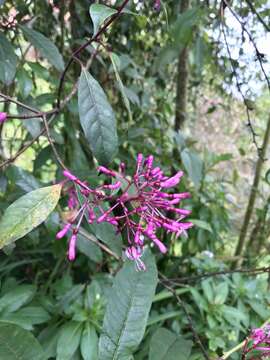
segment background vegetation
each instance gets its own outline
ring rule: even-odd
[[[95,185],[101,181],[96,171],[97,160],[111,163],[110,168],[116,169],[122,160],[128,164],[127,172],[133,174],[137,153],[154,154],[156,163],[169,174],[183,168],[185,172],[179,191],[191,191],[192,198],[185,201],[185,207],[192,210],[191,220],[195,226],[184,236],[176,238],[164,233],[163,240],[170,250],[165,256],[153,249],[145,254],[148,271],[136,272],[133,263],[126,262],[120,272],[123,239],[106,226],[94,227],[79,235],[77,259],[71,263],[66,258],[66,239],[54,239],[62,223],[72,215],[67,207],[67,195],[64,191],[57,206],[47,218],[48,203],[38,216],[42,224],[16,242],[9,241],[0,223],[0,243],[3,250],[0,255],[0,360],[22,359],[93,360],[98,359],[98,346],[100,360],[223,359],[241,359],[241,350],[229,352],[248,336],[251,328],[259,327],[270,318],[269,298],[270,174],[268,141],[270,134],[269,90],[270,8],[268,0],[240,1],[192,0],[142,1],[100,1],[80,0],[16,1],[0,0],[0,110],[8,114],[8,119],[0,125],[0,211],[3,216],[10,204],[31,191],[63,181],[62,163],[80,178]],[[90,134],[90,146],[80,124],[77,91],[82,63],[104,89],[116,117],[118,141],[110,137],[112,149],[102,160],[94,136]],[[16,223],[18,214],[12,211],[8,213],[10,223]],[[95,3],[102,5],[96,9],[89,15],[89,7]],[[121,304],[129,310],[128,322]],[[134,283],[142,284],[134,295]],[[130,297],[135,296],[135,304],[130,303]],[[141,314],[135,306],[144,307]]]

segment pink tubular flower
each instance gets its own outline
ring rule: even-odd
[[[4,123],[6,121],[7,117],[7,113],[5,112],[0,112],[0,124]]]
[[[57,233],[56,238],[59,239],[63,238],[68,232],[71,229],[72,225],[71,223],[67,223],[62,230],[61,230]]]
[[[248,354],[252,354],[253,351],[260,351],[260,358],[262,357],[263,358],[267,356],[267,355],[270,356],[270,324],[268,324],[260,328],[254,329],[252,330],[250,335],[246,340],[243,349],[242,355],[242,359],[247,359]]]
[[[76,190],[80,192],[80,202],[75,190],[73,191],[69,190],[69,207],[72,208],[76,207],[76,215],[66,231],[66,226],[57,234],[57,238],[65,236],[69,229],[73,228],[73,235],[70,240],[69,251],[69,259],[74,261],[75,253],[76,236],[84,216],[91,225],[94,221],[98,224],[106,222],[114,226],[117,232],[125,234],[126,238],[127,246],[125,254],[128,259],[135,261],[137,270],[146,270],[141,258],[145,243],[147,239],[164,254],[168,251],[160,237],[165,232],[173,233],[177,236],[185,234],[187,230],[194,225],[190,222],[182,222],[183,219],[190,214],[190,210],[175,207],[183,200],[190,196],[188,192],[180,193],[172,193],[171,189],[179,184],[180,180],[183,175],[182,171],[177,172],[174,176],[170,177],[165,176],[160,168],[153,166],[154,158],[151,154],[145,160],[142,154],[138,154],[135,172],[132,177],[126,175],[125,172],[126,167],[124,163],[120,164],[118,173],[102,166],[98,166],[98,171],[114,179],[118,179],[115,183],[101,185],[94,189],[89,187],[87,183],[83,182],[67,170],[64,171],[64,176],[78,185]],[[166,192],[166,189],[170,189],[170,193]],[[104,205],[110,204],[109,208]],[[119,191],[115,195],[115,190]]]
[[[77,234],[75,233],[74,232],[70,239],[69,244],[68,257],[70,261],[74,261],[76,256],[76,248]]]
[[[131,180],[121,172],[117,176],[122,179],[124,184],[127,184],[120,195],[114,200],[114,205],[108,210],[102,212],[97,221],[99,223],[106,221],[112,223],[113,218],[117,224],[118,233],[124,231],[127,235],[127,241],[129,245],[126,255],[129,259],[137,260],[139,256],[135,256],[134,249],[141,255],[146,237],[163,253],[166,253],[167,248],[158,237],[157,234],[161,230],[174,233],[178,236],[186,233],[186,230],[193,226],[189,221],[184,223],[180,221],[191,213],[189,210],[176,208],[173,206],[179,203],[183,199],[189,197],[189,193],[166,193],[163,189],[170,188],[177,185],[184,173],[181,171],[169,178],[165,176],[160,168],[153,166],[154,157],[151,155],[144,159],[142,154],[138,154],[136,168],[135,172]],[[176,219],[168,217],[170,213],[175,214]],[[114,210],[121,214],[117,216],[113,215]]]

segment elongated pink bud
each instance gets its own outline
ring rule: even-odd
[[[172,177],[166,180],[161,182],[160,185],[160,186],[164,188],[168,188],[176,186],[179,182],[182,176],[183,176],[183,173],[184,172],[180,171]]]
[[[67,223],[62,230],[59,231],[56,236],[57,239],[60,239],[64,237],[70,229],[72,225],[71,223]]]
[[[152,168],[154,157],[153,155],[149,155],[145,162],[146,167],[147,171],[147,175],[149,175],[149,174],[152,169]]]
[[[76,248],[77,234],[73,234],[71,237],[70,241],[69,242],[68,258],[70,261],[74,261],[76,256]]]
[[[182,193],[180,193],[172,194],[173,198],[178,199],[185,199],[190,197],[190,193],[186,192]]]
[[[4,123],[6,121],[7,117],[7,113],[5,112],[0,112],[0,124]]]
[[[64,170],[63,173],[64,176],[68,178],[68,179],[72,181],[76,181],[77,179],[77,177],[75,176],[67,170]]]
[[[154,243],[159,249],[161,253],[166,253],[167,251],[167,249],[163,243],[154,235],[151,238],[151,239]]]
[[[97,219],[97,223],[100,223],[104,221],[109,214],[108,212],[104,212],[106,213],[102,213],[104,214],[102,215]]]
[[[181,229],[186,230],[194,226],[193,223],[189,222],[185,223],[180,223],[181,226],[180,227]]]
[[[120,188],[121,186],[121,182],[119,181],[113,184],[105,185],[104,184],[103,188],[112,190],[116,190]]]
[[[118,222],[117,221],[115,218],[107,218],[106,221],[115,226],[118,226]]]
[[[170,210],[182,215],[185,215],[186,216],[191,214],[191,210],[184,209],[172,208],[167,209]]]
[[[100,166],[96,169],[99,171],[105,174],[106,175],[115,177],[116,175],[117,174],[113,171],[103,166]]]
[[[95,221],[96,216],[92,208],[89,207],[88,212],[88,220],[90,224],[93,223],[94,219]]]

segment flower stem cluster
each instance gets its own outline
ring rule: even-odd
[[[247,359],[249,354],[254,353],[255,351],[260,353],[258,359],[260,358],[261,359],[270,357],[270,324],[268,324],[260,328],[254,329],[246,340],[243,348],[242,357],[243,360]]]
[[[152,242],[163,254],[168,250],[159,237],[163,231],[173,233],[177,236],[184,234],[192,226],[192,222],[181,222],[185,217],[190,214],[189,210],[178,208],[179,203],[190,196],[188,192],[180,193],[172,193],[171,189],[178,185],[183,174],[182,170],[171,177],[166,177],[161,169],[153,166],[154,157],[151,155],[144,159],[142,153],[137,156],[136,170],[132,177],[125,174],[125,164],[121,162],[118,173],[102,166],[98,166],[98,171],[112,179],[112,183],[102,185],[94,189],[90,188],[88,184],[82,181],[68,171],[64,171],[64,176],[76,184],[82,200],[78,201],[75,191],[69,190],[69,207],[73,208],[79,205],[76,217],[57,234],[57,238],[61,238],[66,235],[68,231],[72,230],[72,235],[69,244],[69,259],[74,261],[77,234],[82,221],[85,214],[90,224],[94,222],[98,224],[106,222],[114,226],[117,232],[123,234],[127,243],[125,254],[128,258],[135,261],[138,270],[146,270],[141,258],[146,241]],[[104,206],[110,204],[109,208]]]

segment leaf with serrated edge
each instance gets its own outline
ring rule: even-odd
[[[192,346],[192,342],[183,338],[164,328],[159,328],[153,335],[150,342],[149,360],[188,360],[189,358]]]
[[[57,204],[60,196],[62,185],[58,184],[52,186],[41,188],[28,193],[17,200],[7,208],[0,222],[0,249],[9,244],[21,238],[42,223],[49,215],[53,211]]]
[[[19,326],[12,324],[6,322],[0,321],[0,359],[11,360],[28,360],[32,359],[39,360],[45,360],[45,355],[43,350],[41,346],[32,333],[23,329]]]
[[[99,344],[99,358],[103,360],[113,360],[128,359],[135,350],[142,340],[147,322],[147,320],[157,284],[157,271],[154,256],[147,250],[142,259],[146,266],[146,271],[136,271],[134,262],[128,261],[125,263],[123,269],[116,275],[106,311],[103,326],[102,333]]]

